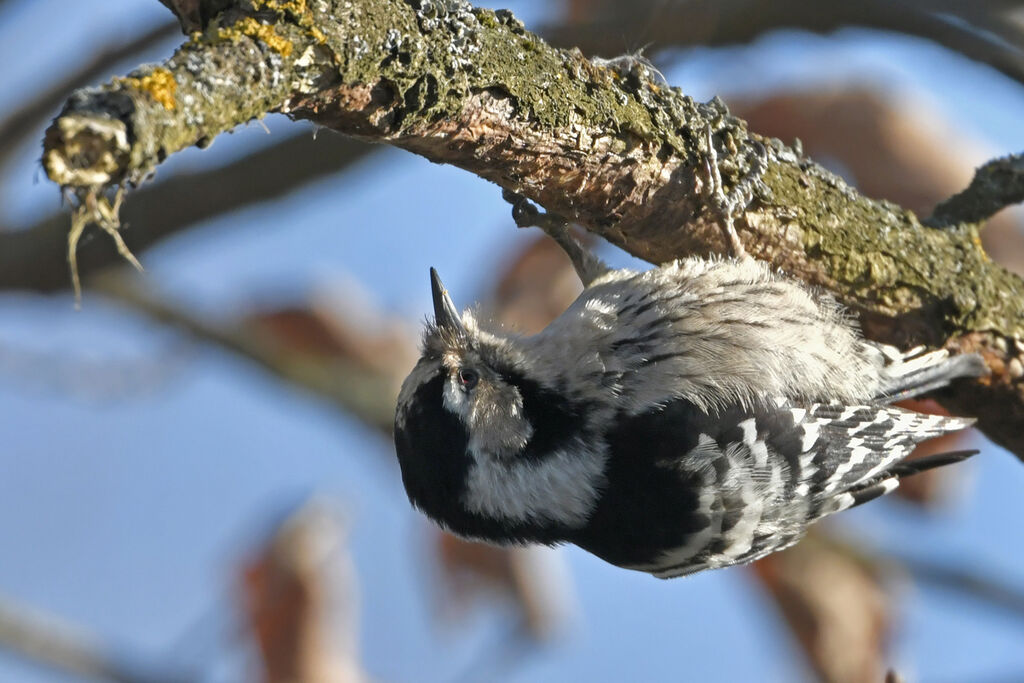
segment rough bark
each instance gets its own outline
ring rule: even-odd
[[[925,222],[933,227],[945,227],[962,222],[979,222],[984,221],[1006,206],[1024,201],[1024,154],[1016,154],[991,161],[978,169],[969,187],[956,195],[942,202]]]
[[[748,252],[829,291],[861,314],[868,337],[902,345],[921,343],[982,352],[993,374],[941,397],[952,410],[978,415],[981,427],[995,440],[1024,456],[1024,341],[1024,282],[988,260],[980,245],[976,223],[933,229],[899,206],[862,197],[841,180],[780,142],[754,135],[717,100],[702,105],[666,85],[639,60],[591,63],[578,52],[552,49],[508,13],[476,9],[461,1],[404,0],[252,0],[235,4],[196,33],[164,64],[146,67],[99,88],[75,93],[46,135],[43,163],[52,180],[79,193],[96,194],[116,185],[140,183],[168,155],[274,110],[365,139],[387,143],[469,170],[577,222],[641,258],[657,263],[685,254],[722,251],[718,212],[709,208],[706,163],[715,157],[727,191],[744,197],[735,223]],[[716,154],[708,153],[709,132]]]

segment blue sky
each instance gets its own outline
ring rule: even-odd
[[[0,594],[82,625],[126,652],[173,662],[181,638],[229,643],[233,572],[248,543],[282,511],[315,491],[335,499],[348,517],[361,594],[361,646],[366,669],[384,681],[447,681],[469,662],[477,646],[501,637],[506,622],[500,609],[477,612],[445,628],[437,628],[427,594],[426,523],[408,507],[389,444],[357,422],[281,385],[242,361],[204,347],[184,350],[177,337],[90,297],[76,314],[69,297],[0,296]],[[418,322],[428,309],[427,266],[437,266],[461,306],[483,293],[494,266],[527,241],[513,228],[497,188],[463,172],[386,149],[345,174],[309,186],[282,201],[226,216],[141,255],[152,285],[211,314],[230,315],[279,291],[357,283],[368,303]],[[573,577],[573,617],[563,636],[507,673],[513,681],[664,679],[793,681],[807,673],[767,599],[740,570],[717,571],[667,583],[611,567],[570,547],[552,553]],[[919,40],[848,31],[827,39],[783,32],[744,49],[690,51],[665,76],[701,100],[720,91],[830,82],[836,78],[882,83],[895,96],[927,97],[956,127],[997,154],[1024,149],[1024,90],[990,70],[961,60]],[[963,467],[954,503],[931,516],[888,502],[873,503],[838,520],[845,532],[872,545],[985,568],[1024,589],[1024,465],[987,444],[982,455]],[[894,658],[902,670],[926,682],[1024,677],[1024,624],[933,589],[907,586],[896,593],[902,612]],[[5,2],[0,25],[0,98],[15,103],[33,88],[39,73],[64,73],[78,63],[77,52],[163,19],[165,10],[154,0],[63,1]],[[0,197],[5,214],[21,222],[57,204],[57,190],[37,175],[35,148],[24,150]],[[221,164],[247,148],[289,134],[298,124],[270,117],[271,138],[258,126],[247,126],[204,151],[188,150],[160,171]],[[63,679],[0,654],[0,680],[54,681]],[[218,680],[236,680],[239,663],[222,660]],[[33,39],[46,24],[48,40]]]

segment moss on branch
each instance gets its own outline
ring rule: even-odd
[[[203,32],[194,33],[164,64],[145,66],[97,88],[84,89],[72,95],[44,139],[43,166],[52,180],[68,188],[102,188],[122,184],[137,185],[171,154],[192,145],[205,146],[219,134],[279,108],[284,101],[298,92],[320,88],[325,71],[321,54],[314,56],[318,44],[311,30],[291,10],[270,8],[288,4],[268,1],[229,10],[210,23]]]

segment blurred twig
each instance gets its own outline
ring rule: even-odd
[[[900,0],[862,0],[858,2],[835,0],[644,0],[626,3],[613,0],[572,0],[567,21],[546,27],[543,33],[557,44],[578,47],[588,54],[631,51],[644,44],[652,44],[658,49],[674,45],[711,46],[750,42],[768,31],[788,28],[827,33],[846,27],[861,27],[898,32],[922,37],[975,60],[989,65],[1017,81],[1024,82],[1024,27],[1019,0]]]
[[[165,238],[192,227],[196,224],[248,206],[277,199],[314,180],[346,168],[370,153],[374,147],[334,134],[313,136],[307,131],[279,141],[220,168],[191,173],[179,173],[162,182],[140,188],[122,211],[122,222],[126,227],[124,238],[129,247],[137,253]],[[66,212],[60,211],[23,230],[0,231],[0,289],[26,289],[49,291],[67,288],[70,284],[66,251],[69,220]],[[79,247],[79,268],[83,276],[120,261],[111,240],[101,239]]]
[[[17,606],[0,597],[0,648],[5,648],[38,664],[53,668],[84,678],[121,683],[180,683],[191,680],[191,676],[167,673],[167,666],[143,666],[127,662],[113,654],[88,634],[66,623],[49,616],[45,617]]]
[[[142,281],[114,270],[93,278],[93,287],[108,297],[159,322],[176,328],[204,342],[208,342],[254,362],[264,369],[284,380],[290,385],[304,389],[327,400],[375,427],[384,434],[390,434],[394,417],[394,404],[397,394],[395,377],[342,358],[335,358],[328,364],[301,354],[296,354],[274,344],[272,340],[240,325],[206,320],[183,308],[172,304],[148,289]],[[395,368],[395,372],[401,372],[403,368]]]
[[[983,573],[972,567],[954,566],[919,557],[912,557],[905,554],[889,554],[881,561],[895,565],[895,570],[904,572],[918,582],[958,594],[963,597],[985,605],[1019,619],[1024,619],[1024,587],[1011,586]]]

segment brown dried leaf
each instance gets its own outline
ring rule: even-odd
[[[540,234],[508,265],[495,287],[492,304],[498,318],[501,322],[524,333],[532,334],[540,331],[564,310],[582,292],[582,286],[566,255],[551,239]]]
[[[247,623],[256,641],[265,681],[269,683],[294,683],[298,681],[314,681],[325,683],[356,683],[365,679],[357,657],[357,591],[347,555],[339,552],[344,532],[334,515],[323,506],[314,502],[305,506],[287,519],[242,570],[243,605]]]
[[[819,679],[831,683],[874,683],[881,680],[885,671],[884,656],[891,620],[887,597],[875,572],[869,570],[864,563],[832,542],[824,543],[814,531],[800,543],[787,550],[770,555],[752,566],[756,576],[773,597],[790,629]]]
[[[527,633],[537,640],[545,639],[557,631],[565,617],[565,599],[561,598],[567,590],[546,568],[541,558],[546,549],[535,547],[504,548],[462,539],[439,530],[436,534],[436,547],[445,587],[444,609],[450,614],[463,612],[477,599],[499,597],[511,599],[517,606]]]
[[[328,305],[313,300],[308,306],[296,305],[257,311],[249,315],[244,322],[285,351],[332,358],[341,358],[371,370],[392,374],[412,366],[417,355],[415,343],[407,327],[380,314],[361,311],[350,315],[334,310]]]

